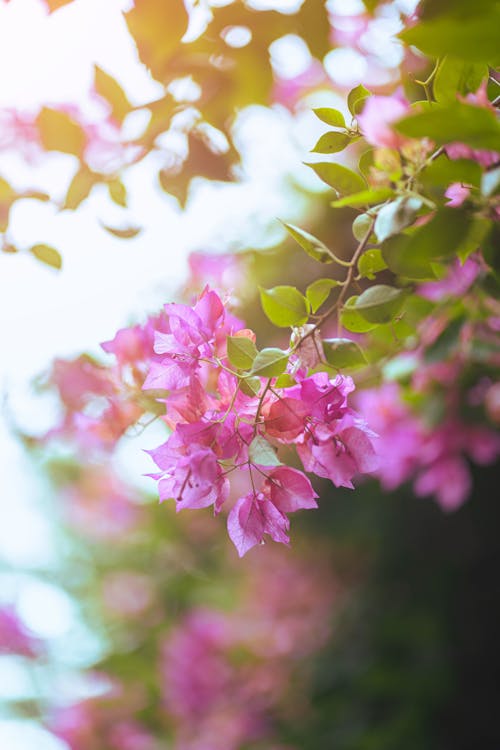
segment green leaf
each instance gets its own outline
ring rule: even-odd
[[[331,187],[335,189],[338,194],[343,195],[360,192],[366,188],[366,184],[364,180],[361,176],[349,169],[339,164],[324,162],[308,163],[305,165],[311,167],[321,180]]]
[[[400,311],[402,307],[406,296],[404,290],[386,285],[375,285],[365,290],[358,298],[355,304],[355,308],[368,322],[375,323],[386,323],[392,321]]]
[[[122,207],[127,207],[127,191],[125,186],[122,181],[117,178],[108,182],[108,191],[111,198],[116,204]]]
[[[82,166],[75,174],[69,186],[62,208],[64,209],[75,210],[89,195],[93,187],[101,178],[85,166]]]
[[[258,395],[261,387],[261,382],[259,376],[254,376],[252,377],[246,377],[240,380],[240,389],[244,394],[249,396],[254,397]]]
[[[434,187],[445,188],[454,182],[459,182],[479,186],[481,178],[481,167],[476,161],[465,159],[450,160],[446,154],[442,154],[427,167],[425,168],[420,177],[421,183],[428,189]]]
[[[387,268],[387,264],[383,258],[381,250],[377,248],[366,250],[360,258],[358,262],[358,271],[361,276],[372,280],[378,272]]]
[[[323,348],[327,362],[335,367],[339,369],[352,368],[358,367],[367,364],[366,358],[362,350],[357,343],[346,338],[332,338],[323,340]]]
[[[411,279],[420,280],[436,280],[436,274],[433,268],[433,264],[429,258],[415,255],[410,249],[411,237],[407,235],[398,235],[388,239],[383,243],[381,248],[382,256],[390,270],[397,275]]]
[[[254,342],[249,338],[241,336],[227,336],[227,350],[228,358],[231,364],[238,369],[245,370],[250,369],[258,352]]]
[[[477,91],[483,79],[488,76],[488,67],[480,63],[473,63],[452,57],[446,56],[440,64],[433,83],[433,90],[434,96],[439,103],[444,103],[455,102],[457,98],[457,93],[463,96],[469,93]]]
[[[345,128],[346,126],[344,115],[338,110],[333,108],[325,107],[313,109],[314,114],[322,121],[327,124],[334,127]]]
[[[416,258],[420,258],[424,260],[434,260],[449,257],[455,253],[465,237],[468,233],[472,219],[470,215],[464,211],[449,207],[442,207],[436,212],[431,220],[423,226],[417,229],[411,236],[408,252]]]
[[[253,363],[251,374],[263,377],[275,377],[281,375],[285,370],[288,362],[289,356],[286,352],[278,348],[270,347],[262,350],[258,353]]]
[[[410,137],[419,138],[428,137],[440,145],[458,142],[466,144],[474,148],[500,151],[500,124],[497,120],[494,113],[485,108],[462,102],[454,102],[443,106],[435,106],[423,112],[411,115],[397,122],[394,126],[397,131]]]
[[[111,107],[112,116],[121,124],[125,117],[131,110],[131,105],[124,91],[114,78],[99,67],[100,66],[94,65],[94,88],[97,94],[103,98]]]
[[[294,225],[283,222],[281,222],[287,231],[297,242],[307,254],[316,260],[322,263],[329,263],[333,261],[333,259],[327,247],[317,238],[308,232]]]
[[[353,235],[358,242],[362,242],[364,239],[367,233],[373,226],[373,217],[366,213],[358,215],[354,220],[352,225],[352,229]],[[373,241],[376,242],[376,237],[372,234]]]
[[[375,148],[369,148],[361,154],[359,159],[358,166],[359,171],[368,182],[369,180],[371,168],[374,163]]]
[[[414,197],[401,197],[381,207],[377,214],[374,229],[379,242],[382,242],[389,237],[401,232],[405,228],[414,222],[417,214],[422,205],[422,201],[418,198]]]
[[[339,286],[340,282],[337,280],[329,278],[322,278],[313,282],[307,287],[306,296],[309,301],[313,313],[315,313],[327,299],[332,288]]]
[[[456,249],[456,253],[463,264],[469,255],[477,250],[482,245],[489,234],[493,225],[491,221],[480,217],[474,216],[464,237]]]
[[[263,466],[279,466],[281,463],[276,454],[275,450],[267,440],[260,435],[256,435],[256,436],[251,443],[248,450],[248,456],[251,463]]]
[[[290,387],[296,385],[296,380],[288,373],[284,373],[277,377],[275,383],[275,388],[285,388]]]
[[[345,207],[354,207],[367,206],[381,203],[395,195],[394,190],[387,188],[378,188],[380,189],[364,190],[339,199],[332,202],[331,205],[336,208]]]
[[[61,111],[45,107],[43,107],[39,113],[36,121],[42,147],[47,151],[57,151],[81,157],[86,144],[86,136],[81,126],[77,123],[68,115]]]
[[[499,59],[498,30],[500,26],[500,10],[492,4],[491,13],[478,13],[474,16],[468,17],[465,23],[463,18],[447,16],[419,23],[412,28],[406,30],[398,35],[407,44],[416,46],[425,53],[434,57],[441,57],[445,55],[450,55],[463,60],[489,63],[495,65]]]
[[[349,110],[353,116],[355,116],[360,113],[367,97],[371,96],[371,92],[367,89],[361,84],[352,89],[349,93],[347,101]]]
[[[354,309],[358,296],[351,296],[345,303],[340,316],[340,321],[343,327],[351,332],[362,333],[369,331],[375,328],[378,324],[369,322]]]
[[[261,304],[266,315],[272,323],[280,327],[302,326],[307,320],[309,315],[309,304],[306,299],[295,287],[289,286],[277,286],[268,290],[264,289],[260,289]]]
[[[118,238],[123,239],[130,239],[134,238],[142,231],[140,227],[133,227],[133,226],[125,228],[114,228],[104,224],[101,224],[103,228],[109,233]]]
[[[321,136],[312,150],[313,153],[318,153],[327,154],[339,152],[346,148],[352,140],[348,134],[336,131],[329,131]]]
[[[35,258],[43,263],[59,270],[62,266],[62,258],[59,252],[54,248],[48,245],[42,244],[38,244],[31,247],[30,251]]]

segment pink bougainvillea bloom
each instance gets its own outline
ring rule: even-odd
[[[262,543],[264,535],[268,534],[274,541],[289,544],[288,532],[289,524],[288,518],[276,508],[272,502],[262,493],[255,494],[251,492],[247,495],[239,499],[234,506],[229,514],[227,523],[229,535],[241,557],[254,546]]]
[[[414,483],[414,490],[417,496],[434,495],[442,509],[446,511],[453,511],[462,505],[469,495],[472,483],[469,469],[465,460],[457,455],[450,455],[438,460],[429,467],[421,472]]]
[[[418,294],[434,302],[439,302],[443,297],[454,296],[460,297],[470,288],[480,273],[482,264],[480,258],[476,255],[472,255],[462,264],[458,258],[454,259],[448,268],[447,275],[442,279],[435,281],[422,283],[418,287]]]
[[[30,658],[37,658],[43,650],[41,641],[35,636],[30,634],[25,626],[12,607],[4,605],[0,607],[0,654],[14,654]]]
[[[357,117],[358,123],[365,139],[372,145],[379,147],[386,147],[396,149],[400,148],[408,139],[394,131],[391,124],[404,117],[410,110],[410,105],[405,98],[396,94],[390,96],[369,96],[361,113]]]
[[[302,509],[306,509],[317,508],[316,498],[318,497],[309,480],[303,473],[296,469],[286,466],[281,466],[272,471],[268,476],[264,485],[272,503],[283,513],[293,512]]]
[[[449,199],[446,205],[453,207],[459,207],[466,201],[469,196],[471,191],[470,188],[458,182],[454,182],[448,187],[445,192],[445,196]]]

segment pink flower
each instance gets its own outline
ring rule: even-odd
[[[398,134],[391,128],[391,124],[397,121],[410,112],[410,105],[404,97],[396,94],[391,96],[370,96],[367,100],[361,114],[357,116],[358,123],[365,138],[371,145],[396,149],[400,148],[409,139]]]
[[[452,261],[448,268],[447,274],[443,279],[424,283],[419,285],[418,290],[418,294],[432,301],[437,302],[441,300],[446,296],[452,296],[459,297],[466,293],[478,276],[481,270],[481,260],[476,254],[468,257],[464,263],[457,258]]]
[[[42,650],[42,643],[38,638],[30,634],[25,626],[12,607],[4,605],[0,607],[0,654],[15,654],[33,659],[39,656]]]
[[[458,182],[454,182],[448,187],[445,192],[445,196],[449,199],[446,205],[453,207],[459,207],[466,201],[470,194],[470,188]]]
[[[288,518],[276,508],[274,504],[262,493],[255,494],[251,492],[247,495],[239,499],[230,512],[227,523],[229,535],[241,557],[254,546],[263,542],[264,535],[268,534],[274,541],[289,544],[288,534],[289,524]]]

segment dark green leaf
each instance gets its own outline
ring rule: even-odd
[[[264,289],[260,289],[261,304],[266,315],[272,323],[280,327],[287,327],[303,325],[307,321],[309,313],[309,305],[306,299],[295,287],[289,286],[277,286],[268,290]]]
[[[450,160],[446,154],[442,154],[429,165],[422,173],[420,177],[421,182],[426,188],[430,189],[435,186],[441,188],[445,188],[454,182],[459,182],[479,186],[481,178],[481,167],[477,162],[466,159]]]
[[[334,127],[345,128],[346,126],[344,115],[340,111],[336,109],[325,107],[313,109],[313,111],[318,118],[325,123],[329,125]]]
[[[327,247],[317,238],[308,232],[294,225],[283,222],[281,222],[289,234],[293,237],[306,253],[316,260],[322,263],[328,263],[334,261]]]
[[[323,340],[323,348],[327,362],[335,367],[339,369],[350,368],[355,368],[367,364],[366,358],[363,352],[357,343],[346,338],[334,338]]]
[[[361,176],[349,169],[339,164],[323,162],[305,164],[312,168],[321,180],[334,189],[341,195],[348,195],[352,193],[358,193],[366,188],[366,184],[364,180]]]
[[[407,136],[418,138],[429,137],[439,145],[455,142],[463,143],[478,149],[488,149],[500,151],[500,125],[493,112],[485,108],[462,102],[454,102],[444,106],[435,106],[426,111],[411,115],[401,120],[394,126],[396,130]]]
[[[253,363],[251,374],[266,377],[275,377],[280,375],[285,371],[288,361],[289,355],[284,351],[278,348],[271,347],[261,350],[257,355]]]
[[[488,63],[495,65],[499,59],[498,30],[500,26],[500,11],[492,5],[491,13],[486,14],[480,13],[468,18],[465,23],[463,18],[444,17],[422,22],[413,27],[402,32],[399,36],[407,44],[414,45],[427,54],[434,57],[441,57],[445,55],[450,55],[463,60]]]
[[[387,323],[394,319],[401,309],[404,303],[405,297],[405,292],[401,289],[385,285],[375,285],[367,289],[360,295],[356,301],[355,306],[356,311],[369,322],[374,323]]]
[[[35,258],[43,263],[59,270],[62,266],[62,259],[60,253],[53,247],[43,244],[38,244],[31,247],[30,251]]]
[[[312,312],[316,312],[326,300],[330,293],[331,289],[339,285],[340,281],[330,278],[322,278],[313,282],[307,287],[306,296],[310,303]]]
[[[239,336],[227,336],[227,350],[228,358],[231,364],[238,369],[245,370],[250,369],[257,354],[257,349],[253,341],[247,337]]]
[[[321,136],[312,150],[313,153],[319,153],[326,154],[339,152],[348,146],[351,141],[351,139],[348,134],[336,131],[330,131]]]
[[[398,235],[388,239],[381,246],[382,256],[390,270],[397,275],[411,279],[422,280],[436,280],[436,275],[431,260],[424,256],[419,256],[413,253],[410,248],[411,242],[411,237],[407,235]]]
[[[438,102],[443,103],[455,102],[457,98],[457,93],[463,96],[471,92],[476,92],[482,81],[488,74],[488,67],[480,63],[472,63],[459,59],[448,56],[441,62],[433,83],[433,90],[434,96]]]
[[[355,310],[355,306],[358,296],[351,296],[345,303],[342,309],[340,319],[342,326],[351,332],[362,333],[369,331],[375,328],[378,324],[369,322],[358,312]]]
[[[472,219],[469,214],[456,208],[444,207],[438,210],[430,221],[415,231],[411,236],[408,253],[415,257],[426,261],[449,257],[454,254],[468,233]]]

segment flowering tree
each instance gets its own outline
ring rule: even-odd
[[[51,470],[65,497],[69,522],[99,541],[121,545],[125,534],[143,555],[151,531],[148,506],[138,506],[110,468],[114,449],[134,430],[155,421],[165,426],[165,440],[150,453],[160,501],[174,501],[177,510],[210,508],[227,517],[227,531],[240,557],[267,540],[289,544],[289,513],[321,506],[326,481],[351,490],[357,477],[374,476],[387,491],[411,481],[416,496],[433,495],[443,510],[452,512],[466,501],[472,487],[469,463],[492,464],[500,453],[498,361],[498,234],[500,171],[496,30],[500,16],[497,3],[424,2],[409,16],[390,3],[367,2],[348,22],[312,0],[291,14],[234,3],[211,10],[201,33],[185,36],[190,16],[182,3],[140,0],[125,16],[141,60],[164,89],[164,96],[139,108],[149,113],[149,123],[139,138],[124,139],[122,123],[134,109],[118,84],[98,67],[93,85],[104,114],[99,122],[87,122],[76,109],[44,107],[31,121],[9,112],[15,145],[26,150],[59,151],[77,156],[78,164],[61,209],[76,210],[99,182],[107,186],[111,200],[126,209],[123,173],[155,151],[166,159],[158,175],[161,188],[185,205],[194,176],[214,180],[236,179],[239,155],[233,140],[234,113],[249,105],[279,103],[294,111],[312,91],[324,89],[327,79],[321,62],[330,48],[347,46],[374,59],[368,43],[371,28],[390,12],[400,24],[401,63],[348,91],[343,109],[322,106],[313,111],[326,130],[310,150],[321,159],[307,164],[328,189],[315,197],[317,226],[283,223],[288,235],[279,270],[271,275],[260,257],[195,254],[184,302],[169,302],[146,322],[122,329],[101,347],[109,357],[98,362],[85,355],[71,361],[56,360],[49,379],[59,394],[63,416],[49,433],[33,441],[45,449],[71,445],[75,453],[70,463],[54,461]],[[93,698],[55,714],[49,726],[73,748],[155,749],[166,731],[179,748],[239,748],[276,740],[269,723],[302,697],[288,695],[287,684],[297,665],[326,642],[330,630],[322,625],[335,586],[331,578],[316,592],[312,571],[282,561],[277,552],[255,551],[241,603],[231,613],[193,606],[167,634],[154,630],[162,616],[157,591],[149,589],[143,572],[106,573],[106,605],[134,623],[135,639],[141,642],[139,617],[147,616],[148,641],[160,655],[161,669],[152,690],[160,690],[162,711],[151,711],[147,696],[111,659],[101,665],[111,681],[105,702]],[[298,78],[283,80],[267,61],[270,44],[290,33],[300,36],[310,49],[309,64]],[[17,252],[8,237],[8,212],[15,199],[52,200],[48,194],[17,193],[5,182],[0,186],[6,252]],[[28,250],[42,262],[59,268],[63,260],[55,248],[37,244]],[[294,606],[309,613],[289,613],[279,599],[288,583],[298,591]],[[179,96],[175,84],[189,77],[196,90],[194,101]],[[162,138],[182,134],[182,153],[167,152]],[[202,545],[214,531],[193,521],[193,539]],[[105,228],[125,241],[137,234],[139,227]],[[284,628],[286,645],[268,640],[275,628]],[[250,288],[260,282],[260,318]],[[266,678],[264,665],[273,665],[273,680]],[[62,4],[47,2],[52,13]]]

